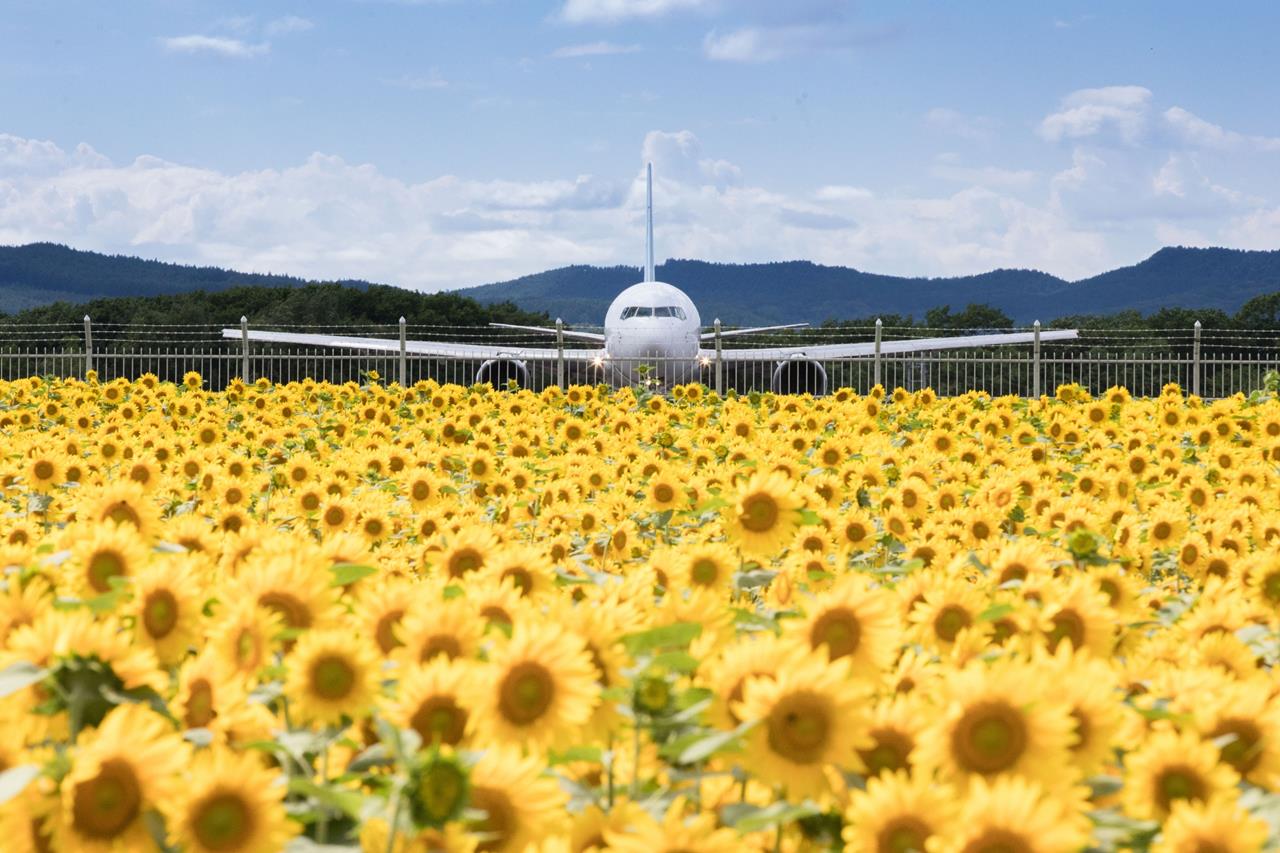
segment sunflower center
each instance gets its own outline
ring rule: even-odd
[[[801,692],[784,697],[773,709],[767,719],[767,733],[768,743],[773,752],[795,763],[810,764],[818,762],[826,753],[830,738],[831,720],[824,702],[817,696],[807,692]]]
[[[262,657],[261,641],[257,633],[250,628],[246,627],[241,629],[236,638],[234,654],[237,666],[242,670],[256,669]]]
[[[139,514],[126,502],[120,501],[110,505],[101,515],[101,520],[109,520],[118,525],[127,523],[139,528],[141,520]]]
[[[424,744],[433,744],[439,742],[452,747],[460,742],[464,734],[468,715],[467,711],[457,704],[455,697],[446,695],[431,696],[422,702],[410,719],[410,725],[421,737]]]
[[[1076,650],[1083,647],[1085,632],[1084,622],[1081,616],[1073,610],[1063,610],[1055,615],[1052,619],[1052,629],[1047,640],[1049,650],[1054,652],[1063,640],[1068,640]]]
[[[322,699],[329,701],[338,701],[348,696],[356,685],[356,671],[347,660],[337,655],[326,655],[317,659],[311,667],[310,680],[312,691]]]
[[[1197,801],[1203,801],[1205,797],[1205,785],[1203,780],[1194,769],[1183,765],[1171,765],[1158,774],[1155,783],[1156,790],[1155,799],[1164,811],[1169,811],[1175,801],[1186,799]]]
[[[743,500],[739,521],[745,529],[754,533],[764,533],[773,529],[777,524],[781,512],[777,502],[771,494],[759,492],[748,496]]]
[[[533,584],[532,575],[527,569],[521,568],[508,568],[502,572],[501,577],[503,581],[509,580],[522,596],[528,596],[532,590]]]
[[[103,593],[110,591],[110,578],[125,575],[125,560],[119,553],[113,550],[100,550],[91,555],[88,566],[88,580],[90,585],[96,592]]]
[[[504,719],[515,725],[528,725],[539,719],[546,711],[554,698],[555,686],[550,674],[545,667],[535,661],[525,661],[513,667],[502,680],[499,689],[499,709]]]
[[[856,615],[849,608],[833,608],[823,613],[814,623],[810,631],[810,643],[813,648],[826,644],[829,656],[833,660],[855,653],[860,644],[861,628]]]
[[[930,827],[918,817],[908,815],[889,820],[876,837],[876,853],[910,853],[924,850],[926,841],[932,834]]]
[[[656,501],[663,504],[669,503],[673,501],[675,494],[673,487],[665,483],[660,483],[654,488],[653,495]]]
[[[1280,572],[1273,572],[1267,575],[1262,586],[1265,597],[1272,602],[1280,602]]]
[[[884,772],[908,768],[910,755],[914,748],[914,741],[909,735],[894,729],[883,728],[871,730],[870,735],[874,742],[874,747],[857,751],[867,769],[867,776],[876,776]]]
[[[423,644],[419,658],[420,662],[426,663],[438,655],[443,655],[449,659],[456,659],[461,656],[462,652],[461,646],[457,638],[446,634],[432,636]]]
[[[473,548],[463,548],[454,553],[448,561],[448,570],[451,577],[456,578],[482,567],[484,562],[481,554]]]
[[[934,620],[934,629],[938,637],[944,641],[951,642],[955,640],[962,629],[969,627],[973,623],[969,612],[959,605],[947,605],[940,610]]]
[[[418,779],[415,801],[415,815],[421,822],[431,826],[440,826],[458,813],[463,806],[467,791],[467,781],[464,771],[454,762],[446,760],[435,760],[423,769]]]
[[[1002,702],[981,703],[969,708],[961,718],[952,735],[952,751],[958,764],[966,771],[987,774],[999,773],[1015,765],[1025,750],[1027,743],[1027,733],[1024,720],[1017,710]]]
[[[395,629],[399,624],[405,613],[405,608],[394,608],[383,614],[377,621],[375,631],[376,641],[381,651],[386,654],[403,644],[395,634]]]
[[[411,492],[413,500],[420,502],[426,501],[431,496],[431,489],[430,484],[422,480],[418,480],[413,483]]]
[[[52,479],[56,469],[52,462],[45,460],[38,460],[33,467],[33,471],[35,478],[42,481],[46,481]]]
[[[1076,736],[1076,741],[1070,749],[1077,752],[1084,750],[1088,746],[1092,731],[1092,727],[1088,715],[1078,708],[1071,710],[1070,715],[1074,723],[1074,729]]]
[[[962,853],[1031,853],[1034,849],[1020,833],[1002,829],[989,829],[980,836],[967,844],[963,849]]]
[[[188,728],[205,728],[215,718],[215,712],[213,706],[213,690],[207,679],[201,678],[192,682],[188,690],[188,696],[184,722]]]
[[[141,803],[141,790],[134,772],[126,761],[117,759],[104,762],[96,776],[76,785],[73,795],[72,814],[73,825],[80,834],[94,839],[109,840],[121,834],[139,814]]]
[[[194,836],[205,849],[217,851],[241,849],[253,831],[253,812],[240,796],[232,793],[219,793],[198,804],[190,821]]]
[[[486,839],[477,845],[477,851],[495,851],[505,849],[507,842],[517,829],[518,817],[513,805],[505,793],[491,788],[477,786],[472,791],[471,804],[485,813],[485,817],[472,823],[470,827],[473,834],[482,836]]]
[[[1168,522],[1160,521],[1155,524],[1151,529],[1151,538],[1158,542],[1163,542],[1169,539],[1173,533],[1172,526]]]
[[[1246,775],[1256,768],[1262,756],[1262,752],[1260,748],[1261,730],[1250,720],[1236,718],[1222,721],[1210,734],[1214,738],[1230,735],[1234,735],[1235,739],[1223,746],[1220,751],[1221,759],[1229,764],[1242,775]]]
[[[154,639],[162,639],[174,630],[178,620],[178,605],[175,597],[171,591],[164,589],[159,589],[152,592],[146,597],[143,608],[143,621],[146,632]]]
[[[691,580],[696,584],[710,586],[715,583],[719,575],[719,568],[715,561],[705,557],[694,560],[691,571]]]

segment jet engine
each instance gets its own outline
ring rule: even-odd
[[[525,361],[508,358],[496,358],[483,362],[477,372],[475,378],[477,384],[488,382],[496,389],[506,389],[510,381],[514,381],[518,387],[527,388],[530,384],[528,367]]]
[[[826,394],[828,389],[828,379],[826,371],[818,361],[799,356],[778,363],[772,375],[771,390],[778,394],[811,394],[817,397]]]

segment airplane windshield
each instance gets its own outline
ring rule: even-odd
[[[688,317],[681,307],[676,306],[643,307],[631,306],[623,309],[619,319],[626,320],[635,317],[652,317],[675,318],[684,320]]]

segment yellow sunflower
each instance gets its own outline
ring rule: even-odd
[[[152,562],[135,574],[133,611],[135,616],[135,628],[138,636],[153,647],[161,664],[169,665],[181,659],[195,643],[200,635],[204,599],[198,579],[207,559],[182,556]]]
[[[1140,819],[1166,819],[1174,804],[1180,801],[1209,805],[1232,792],[1239,778],[1230,764],[1219,763],[1219,749],[1193,732],[1163,730],[1155,733],[1138,749],[1125,757],[1125,784],[1121,794],[1126,813]]]
[[[463,743],[474,723],[470,705],[476,693],[476,664],[439,657],[424,665],[411,667],[401,678],[394,701],[387,709],[387,718],[399,726],[416,730],[426,747],[436,743],[452,747]]]
[[[368,643],[339,629],[324,631],[312,629],[303,636],[285,659],[287,674],[284,691],[300,719],[335,726],[345,717],[360,719],[368,714],[378,693],[378,656]]]
[[[125,579],[137,573],[147,563],[151,556],[148,548],[134,529],[126,525],[96,525],[86,530],[77,527],[76,534],[85,533],[82,539],[78,534],[70,558],[61,566],[71,588],[90,596],[101,595],[112,591],[112,579]]]
[[[869,853],[901,853],[926,850],[926,842],[935,837],[941,840],[941,833],[949,829],[956,809],[954,790],[923,776],[913,777],[904,771],[893,771],[869,779],[865,789],[852,791],[845,813],[843,836],[847,849]]]
[[[814,650],[823,650],[831,660],[846,659],[854,676],[874,676],[891,664],[899,646],[898,620],[893,595],[882,588],[874,588],[860,575],[850,574],[842,577],[829,589],[804,603],[805,619],[791,622],[787,632]]]
[[[687,805],[683,797],[678,799],[667,808],[661,821],[655,819],[646,812],[636,811],[632,820],[621,828],[610,827],[605,829],[602,848],[619,853],[734,853],[742,849],[743,839],[731,829],[718,827],[714,813],[687,814]]]
[[[799,511],[803,506],[790,480],[780,472],[754,473],[738,490],[724,516],[726,529],[732,541],[747,555],[758,557],[775,556],[792,538],[801,521]]]
[[[596,669],[580,637],[563,631],[554,625],[525,621],[515,625],[511,639],[498,645],[491,653],[484,677],[480,705],[485,734],[502,742],[537,747],[555,746],[570,742],[588,721],[599,698]]]
[[[841,658],[831,662],[825,653],[795,653],[770,676],[748,678],[743,693],[743,699],[733,710],[740,719],[760,721],[748,734],[746,762],[756,774],[785,788],[789,799],[820,795],[829,789],[827,767],[862,770],[856,750],[870,745],[866,735],[865,690],[849,678],[849,662]]]
[[[524,757],[514,748],[493,746],[486,750],[471,770],[471,808],[484,815],[473,820],[469,827],[472,834],[484,838],[476,850],[497,853],[519,853],[562,831],[567,825],[567,796],[553,777],[543,773],[543,763],[536,758]]]
[[[1266,821],[1247,812],[1232,800],[1224,798],[1210,803],[1192,803],[1184,800],[1174,803],[1170,815],[1164,823],[1160,835],[1151,848],[1152,853],[1203,853],[1208,850],[1217,853],[1253,853],[1264,849],[1270,835],[1270,827]]]
[[[62,817],[55,829],[53,849],[102,853],[149,848],[152,844],[143,816],[147,810],[164,801],[171,780],[185,767],[189,749],[163,718],[141,705],[127,704],[110,711],[98,728],[82,736],[73,751],[70,773],[61,781]]]
[[[936,849],[941,853],[1001,853],[1006,850],[1024,853],[1074,853],[1084,848],[1089,840],[1089,821],[1084,815],[1085,805],[1079,792],[1057,796],[1049,795],[1036,783],[1020,777],[1002,776],[989,781],[979,776],[972,781],[958,815]]]
[[[168,795],[160,804],[172,841],[191,853],[220,853],[233,850],[239,853],[272,853],[281,849],[302,827],[286,818],[283,802],[287,787],[279,783],[281,770],[266,766],[259,754],[252,752],[237,753],[226,747],[215,746],[197,753],[189,767],[185,769],[181,783],[172,785]]]

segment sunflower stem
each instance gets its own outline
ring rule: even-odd
[[[630,796],[633,802],[638,799],[639,785],[641,738],[641,728],[638,713],[635,718],[635,723],[633,729],[633,770]]]
[[[326,804],[321,803],[317,827],[317,842],[322,845],[326,844],[327,840],[329,810]],[[328,766],[330,745],[326,736],[320,758],[320,787],[326,786],[328,779]]]
[[[607,746],[607,753],[609,757],[607,764],[607,810],[611,812],[614,805],[615,795],[615,788],[614,765],[615,761],[613,732],[609,732]]]
[[[399,822],[403,800],[403,784],[396,784],[393,788],[394,803],[388,833],[388,840],[385,853],[395,853]]]

